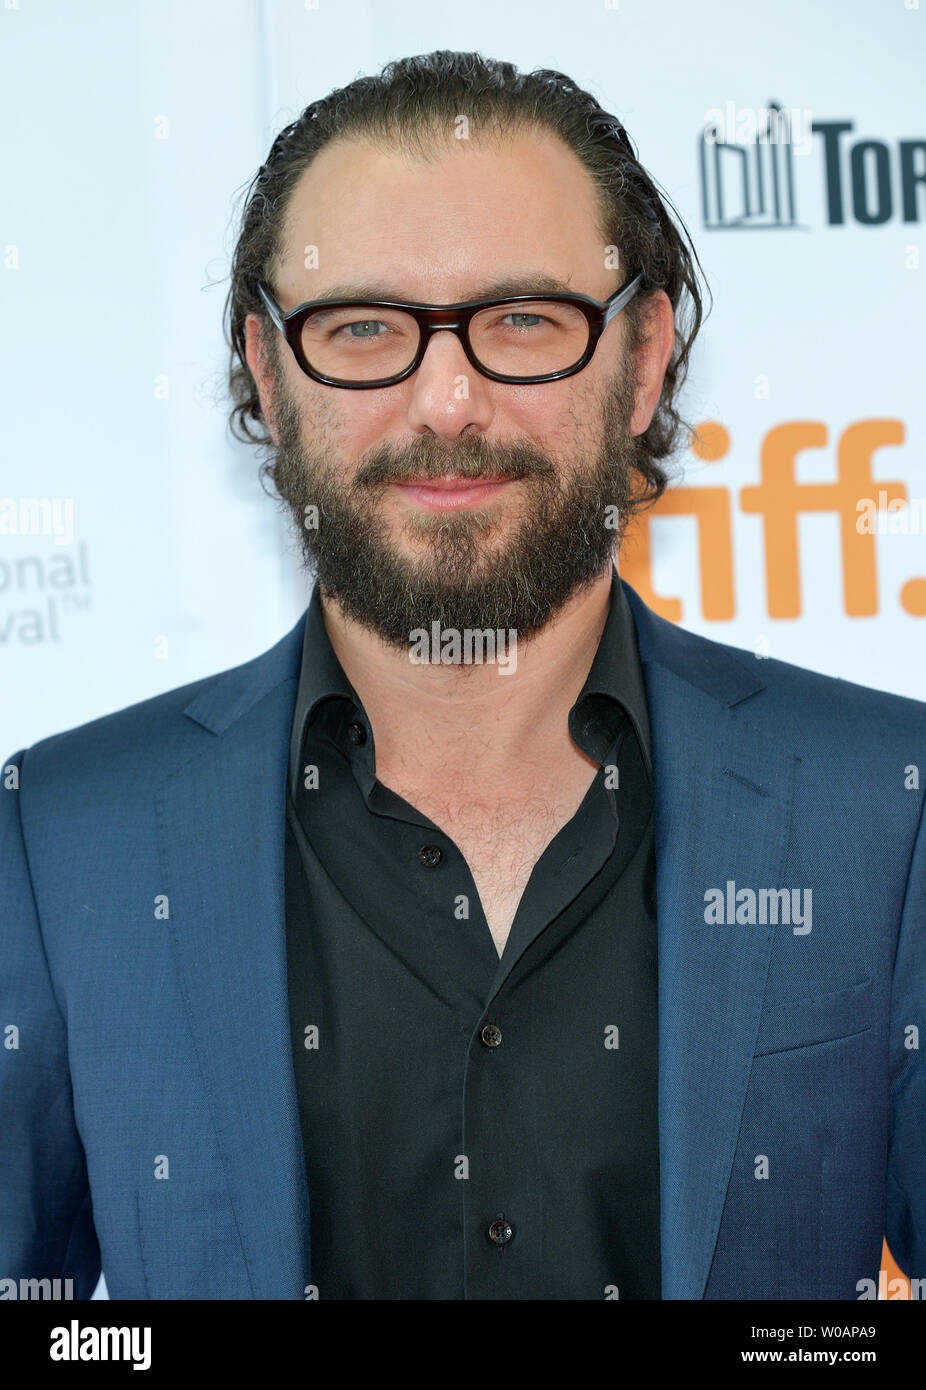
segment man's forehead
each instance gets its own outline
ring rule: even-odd
[[[523,294],[549,294],[575,292],[571,274],[564,278],[550,273],[544,269],[532,270],[522,268],[505,273],[480,276],[467,283],[459,292],[464,300]],[[393,267],[388,277],[373,279],[367,274],[361,273],[330,285],[326,281],[323,289],[316,289],[312,299],[332,302],[343,299],[373,301],[407,301],[410,276],[404,278]]]
[[[521,291],[493,288],[536,270],[547,290],[575,288],[574,275],[586,279],[605,264],[599,229],[597,194],[587,169],[560,139],[540,133],[482,145],[436,147],[426,161],[363,141],[337,140],[324,148],[298,181],[288,206],[284,231],[285,263],[277,280],[282,294],[316,298],[350,285],[350,298],[363,283],[396,291],[376,298],[407,298],[414,284],[421,293],[454,284],[453,299]]]
[[[398,136],[391,145],[383,138],[367,139],[358,135],[335,137],[324,145],[305,171],[300,184],[318,184],[317,192],[327,181],[352,182],[380,178],[389,186],[397,179],[428,184],[470,179],[477,185],[493,172],[503,177],[519,173],[524,179],[538,175],[558,185],[567,175],[573,183],[592,188],[591,176],[574,152],[558,134],[546,128],[519,130],[489,139],[440,138],[429,144],[424,155],[403,144]]]

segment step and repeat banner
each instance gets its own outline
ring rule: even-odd
[[[618,564],[647,603],[671,621],[725,643],[906,696],[926,699],[926,399],[923,340],[926,299],[926,10],[915,0],[786,0],[772,7],[733,0],[468,1],[466,5],[384,0],[0,0],[0,267],[3,421],[0,468],[0,757],[47,736],[246,660],[269,647],[294,623],[310,596],[283,513],[259,486],[256,454],[227,435],[227,353],[220,328],[240,198],[278,131],[312,100],[400,56],[450,47],[569,74],[624,122],[642,162],[673,201],[697,248],[713,301],[695,348],[682,410],[692,427],[671,491],[635,526]]]

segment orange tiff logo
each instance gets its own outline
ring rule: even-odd
[[[877,448],[904,443],[904,424],[898,419],[866,419],[849,425],[838,438],[835,482],[801,483],[795,479],[795,459],[803,449],[824,447],[830,442],[826,425],[818,421],[791,421],[773,427],[763,438],[760,456],[760,483],[739,489],[739,506],[744,513],[763,517],[768,615],[773,618],[798,618],[802,612],[798,520],[800,513],[833,512],[839,515],[844,603],[848,616],[869,616],[878,613],[876,533],[884,528],[862,524],[873,504],[894,516],[908,507],[907,489],[901,481],[872,479],[871,458]],[[621,553],[620,572],[652,609],[673,622],[682,620],[682,599],[656,595],[652,589],[650,517],[693,516],[696,520],[703,618],[721,622],[735,617],[735,605],[731,490],[723,486],[697,486],[670,489],[655,506],[643,513],[630,525]],[[691,438],[692,453],[712,463],[727,455],[731,439],[724,425],[711,421],[699,425]],[[903,609],[912,616],[926,616],[926,577],[913,577],[902,586],[899,597]]]

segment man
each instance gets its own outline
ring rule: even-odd
[[[304,619],[269,652],[243,666],[40,743],[8,760],[4,798],[4,1021],[15,1028],[0,1087],[0,1275],[67,1276],[88,1297],[102,1266],[113,1298],[532,1299],[860,1298],[877,1275],[883,1235],[908,1275],[926,1275],[925,1085],[918,1043],[926,984],[926,836],[918,777],[926,745],[926,707],[697,638],[659,619],[618,576],[613,559],[629,517],[661,493],[680,424],[674,403],[701,314],[692,258],[619,125],[560,73],[529,74],[467,53],[404,60],[317,103],[278,137],[245,207],[229,299],[236,424],[266,429],[273,482],[295,518],[316,584]]]

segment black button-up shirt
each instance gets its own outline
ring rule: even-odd
[[[615,569],[609,615],[587,680],[569,715],[570,737],[601,767],[577,812],[541,853],[519,903],[503,953],[498,955],[468,864],[449,834],[376,779],[373,728],[325,632],[317,587],[307,610],[303,658],[292,729],[285,857],[288,972],[295,1074],[309,1190],[312,1280],[321,1299],[659,1299],[660,1293],[657,1085],[657,951],[652,779],[648,713],[632,615]]]

